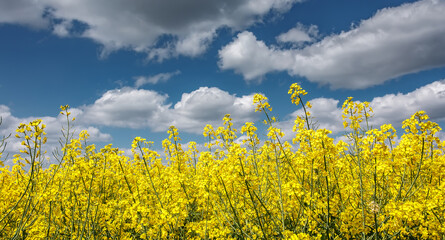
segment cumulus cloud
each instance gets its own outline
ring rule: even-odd
[[[172,125],[185,132],[200,134],[206,124],[220,125],[221,121],[225,114],[231,114],[235,124],[241,124],[247,121],[255,121],[259,115],[255,114],[253,103],[253,95],[238,96],[234,95],[215,87],[202,87],[192,92],[183,94],[180,101],[173,105],[167,102],[168,96],[151,90],[127,88],[111,90],[106,92],[98,99],[93,104],[84,106],[78,108],[81,112],[78,116],[79,121],[86,124],[135,128],[133,129],[148,128],[154,131],[165,131]]]
[[[190,93],[184,93],[182,96],[180,101],[174,105],[173,109],[167,114],[166,118],[171,120],[168,125],[173,125],[185,131],[196,133],[202,133],[205,124],[220,125],[225,114],[230,114],[234,124],[236,125],[240,125],[248,121],[255,121],[259,117],[255,113],[255,109],[253,105],[253,94],[238,97],[218,88],[212,87],[200,87],[200,88]]]
[[[165,103],[168,97],[167,95],[162,95],[154,91],[124,87],[126,88],[110,90],[105,93],[91,105],[84,106],[80,108],[83,111],[79,119],[84,122],[98,125],[113,126],[135,128],[142,128],[154,123],[161,113],[168,110],[169,104]]]
[[[166,73],[160,73],[153,76],[147,76],[149,77],[143,76],[139,76],[135,77],[135,87],[138,88],[144,85],[149,84],[156,84],[160,82],[165,82],[167,81],[174,76],[175,76],[181,73],[180,72],[178,69],[178,71]]]
[[[397,126],[401,126],[402,121],[408,118],[416,112],[422,110],[423,110],[430,116],[431,120],[437,122],[445,120],[445,78],[444,80],[436,81],[406,94],[396,93],[398,94],[388,94],[384,96],[374,98],[370,103],[374,110],[375,115],[371,123],[377,126],[381,125],[389,121]]]
[[[287,32],[281,34],[276,38],[278,42],[283,42],[283,43],[287,42],[300,44],[301,43],[314,41],[318,34],[318,27],[314,25],[312,25],[308,27],[306,27],[300,23],[298,23],[297,26],[291,29]]]
[[[369,124],[375,128],[379,128],[381,125],[390,123],[396,128],[402,127],[402,122],[418,111],[423,110],[429,115],[431,121],[442,123],[445,121],[445,79],[425,85],[407,94],[398,93],[396,94],[388,94],[380,97],[376,97],[369,103],[374,112]],[[342,112],[341,105],[345,99],[341,100],[326,98],[315,98],[310,101],[313,107],[310,110],[312,117],[311,121],[316,124],[319,128],[325,128],[331,130],[335,135],[346,131],[343,127],[343,121],[341,116]],[[294,124],[294,119],[298,116],[304,116],[304,111],[300,109],[288,115],[287,120],[279,122],[278,126],[282,128],[286,135],[286,140],[290,140],[293,135],[292,128]],[[440,136],[444,136],[443,132]]]
[[[115,1],[99,0],[95,1],[83,0],[71,1],[49,0],[7,0],[0,3],[0,23],[22,24],[43,27],[53,24],[53,33],[62,36],[69,36],[72,23],[77,22],[87,25],[80,36],[91,39],[103,45],[103,56],[122,48],[148,53],[148,57],[160,60],[180,55],[195,56],[204,53],[215,37],[218,29],[227,27],[235,31],[243,29],[261,20],[267,14],[271,12],[279,13],[287,11],[293,4],[303,0],[198,0],[176,1],[140,0],[131,1],[119,0]],[[159,40],[162,39],[169,39],[167,43]]]
[[[219,58],[220,56],[219,67],[222,69],[233,69],[238,73],[242,74],[246,80],[255,80],[269,72],[276,71],[282,71],[287,70],[293,67],[293,55],[291,51],[284,51],[274,48],[270,48],[262,41],[258,41],[252,32],[245,31],[238,34],[236,40],[223,48],[219,52]]]
[[[220,69],[232,69],[236,72],[242,74],[246,80],[252,80],[274,71],[286,71],[293,76],[304,76],[310,81],[336,88],[361,89],[380,84],[403,75],[429,69],[445,66],[445,55],[443,51],[445,44],[445,1],[424,0],[418,2],[402,5],[398,7],[381,9],[372,17],[363,21],[356,27],[348,31],[331,35],[302,49],[278,49],[273,46],[267,46],[250,32],[242,32],[234,40],[219,51]],[[282,40],[291,38],[291,33],[280,35]]]
[[[175,50],[173,54],[177,53],[178,54],[188,56],[196,56],[201,54],[205,52],[212,41],[216,35],[216,34],[215,30],[209,30],[211,31],[203,32],[199,32],[193,33],[182,39],[177,42],[174,50]]]

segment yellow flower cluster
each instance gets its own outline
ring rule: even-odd
[[[259,111],[259,112],[267,110],[272,111],[272,109],[269,103],[267,102],[268,98],[261,94],[255,94],[253,98],[253,103],[257,105],[256,106],[255,112]]]
[[[132,158],[128,157],[121,151],[110,144],[99,150],[88,142],[88,133],[84,130],[74,139],[72,133],[69,106],[61,106],[62,114],[67,118],[67,124],[63,129],[65,139],[61,139],[62,148],[57,158],[60,162],[44,169],[41,163],[45,154],[40,152],[45,141],[44,124],[39,120],[18,126],[17,135],[22,140],[23,151],[15,157],[14,167],[0,167],[0,239],[263,239],[445,239],[445,143],[440,141],[437,135],[441,129],[436,123],[430,122],[425,112],[418,112],[402,123],[405,130],[397,146],[394,141],[397,137],[395,128],[387,124],[374,129],[366,125],[372,111],[368,103],[353,102],[351,97],[343,105],[344,125],[352,130],[347,141],[334,142],[330,130],[314,128],[309,121],[309,103],[304,104],[302,97],[307,93],[296,83],[289,90],[293,102],[302,106],[305,114],[295,120],[293,145],[283,140],[284,132],[276,127],[275,118],[269,116],[271,108],[264,96],[255,94],[254,101],[258,110],[265,113],[268,127],[267,139],[260,141],[253,123],[247,122],[241,129],[243,144],[239,143],[229,114],[224,117],[222,126],[215,130],[210,124],[205,127],[203,134],[208,140],[206,151],[198,151],[196,143],[191,141],[184,150],[177,128],[171,126],[168,131],[169,137],[162,142],[165,158],[151,148],[153,143],[137,136],[132,143]]]
[[[290,87],[288,94],[291,94],[291,100],[293,104],[298,105],[299,105],[300,101],[301,101],[301,97],[307,94],[307,92],[303,89],[302,89],[300,85],[296,83],[293,83]]]

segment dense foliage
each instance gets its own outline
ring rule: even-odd
[[[303,103],[302,98],[306,93],[299,85],[293,84],[289,91],[293,103],[301,106],[305,114],[295,120],[293,144],[283,141],[283,132],[276,127],[275,118],[271,116],[271,108],[264,96],[257,94],[254,98],[255,110],[265,112],[265,122],[268,126],[267,140],[259,141],[254,123],[246,122],[239,132],[233,128],[229,114],[223,120],[223,126],[215,129],[208,124],[204,130],[206,151],[199,151],[193,141],[184,150],[176,128],[169,128],[169,137],[163,141],[165,158],[151,149],[152,143],[140,137],[135,138],[132,144],[133,157],[129,158],[111,144],[99,149],[88,143],[88,133],[82,130],[77,138],[73,137],[69,107],[63,105],[61,114],[66,116],[67,124],[63,129],[64,137],[58,163],[42,169],[45,154],[40,150],[46,141],[43,123],[39,120],[18,126],[16,137],[22,139],[23,153],[14,156],[14,166],[0,167],[0,239],[196,239],[400,239],[445,239],[445,167],[444,144],[436,135],[441,129],[436,123],[430,122],[425,112],[418,112],[403,122],[404,133],[396,145],[396,131],[390,124],[371,129],[367,124],[373,109],[366,103],[354,102],[349,97],[343,104],[344,127],[350,129],[345,141],[334,141],[328,129],[316,129],[311,122],[309,102]],[[236,143],[241,133],[245,143]]]

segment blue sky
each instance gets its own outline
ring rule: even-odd
[[[84,0],[1,0],[0,6],[0,115],[3,119],[0,136],[13,132],[19,123],[41,118],[48,126],[48,148],[55,146],[63,120],[58,114],[60,105],[69,104],[77,119],[75,123],[77,130],[89,129],[92,143],[100,145],[111,143],[123,149],[129,148],[133,137],[140,136],[156,142],[158,148],[170,125],[176,125],[185,142],[192,140],[203,144],[202,128],[208,123],[219,126],[225,113],[231,113],[236,127],[250,120],[261,126],[262,115],[253,111],[252,95],[260,92],[268,97],[287,139],[292,138],[292,121],[302,111],[290,102],[287,91],[292,82],[299,82],[309,93],[305,99],[311,101],[314,107],[312,112],[320,127],[331,129],[336,137],[344,133],[341,123],[341,104],[349,95],[360,101],[369,101],[376,112],[372,124],[376,127],[384,123],[391,123],[399,129],[402,121],[418,110],[426,110],[433,120],[444,126],[445,111],[445,0],[408,1],[394,0],[357,1],[353,0],[211,0],[167,1],[143,0],[130,1]],[[11,138],[6,152],[15,153],[20,147],[20,143]]]

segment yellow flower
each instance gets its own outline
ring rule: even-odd
[[[255,111],[256,112],[260,111],[259,112],[267,110],[272,111],[272,109],[271,107],[267,101],[268,99],[264,95],[260,94],[255,94],[253,98],[253,104],[256,106]]]
[[[303,89],[302,89],[300,85],[296,83],[293,83],[290,87],[288,93],[289,94],[291,94],[291,101],[296,105],[298,105],[299,104],[301,100],[301,96],[303,96],[307,94],[307,92]]]

